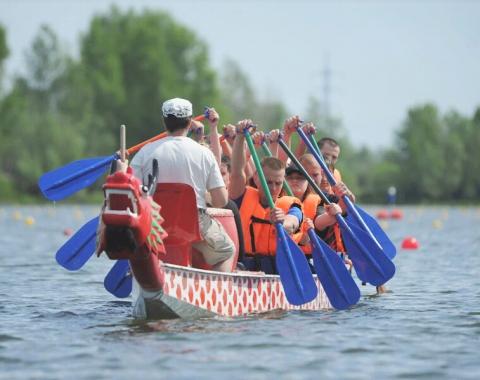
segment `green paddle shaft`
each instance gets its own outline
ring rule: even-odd
[[[287,194],[287,195],[292,196],[293,196],[293,193],[287,181],[285,179],[283,182],[283,188]],[[265,141],[261,145],[262,148],[265,155],[269,157],[273,156]]]
[[[316,140],[315,139],[313,134],[311,134],[310,133],[309,138],[312,144],[315,148],[317,151],[318,152],[320,153],[320,149],[318,145]]]
[[[250,133],[245,133],[244,136],[245,134],[246,141],[249,148],[259,177],[266,196],[269,204],[269,207],[273,209],[275,206],[273,199],[268,188],[268,186],[257,154],[255,153],[255,149]]]

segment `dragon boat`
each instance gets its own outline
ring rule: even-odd
[[[261,272],[236,271],[238,256],[238,238],[232,210],[209,208],[205,211],[221,223],[236,245],[236,257],[229,273],[215,271],[204,261],[201,253],[193,248],[192,244],[201,240],[195,194],[189,185],[178,183],[160,183],[150,190],[137,179],[129,168],[126,173],[117,172],[108,176],[104,185],[105,203],[101,213],[97,241],[97,254],[105,252],[111,260],[128,261],[128,276],[133,276],[133,312],[135,317],[150,319],[191,318],[215,316],[233,317],[276,310],[319,310],[332,308],[318,277],[313,276],[318,289],[318,295],[310,302],[300,305],[290,304],[287,299],[279,275],[266,275]]]

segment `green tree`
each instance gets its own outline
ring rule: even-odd
[[[325,113],[325,107],[319,99],[311,95],[308,100],[305,117],[305,120],[313,122],[317,128],[319,137],[330,137],[339,140],[343,140],[346,144],[348,139],[347,140],[346,132],[340,119],[336,117]]]
[[[249,118],[258,124],[261,130],[266,131],[282,128],[284,122],[288,114],[286,109],[282,102],[272,97],[267,100],[263,100],[259,99],[247,75],[243,72],[238,64],[232,60],[228,60],[222,65],[221,86],[222,102],[227,110],[227,115],[230,116],[230,123],[235,123],[240,120]]]
[[[65,92],[61,85],[68,59],[62,51],[57,36],[48,26],[42,26],[32,43],[31,49],[27,55],[27,74],[25,78],[20,77],[15,80],[12,89],[3,100],[0,109],[2,116],[0,127],[2,138],[0,145],[0,163],[4,176],[3,180],[6,190],[4,194],[9,193],[8,189],[14,187],[17,193],[39,193],[36,184],[38,177],[46,171],[79,157],[82,152],[81,137],[69,119],[59,111],[59,105],[61,101],[61,95]]]
[[[467,195],[465,191],[465,182],[468,176],[468,167],[470,159],[467,155],[465,148],[467,141],[471,122],[468,118],[461,115],[457,112],[451,110],[443,119],[446,129],[446,134],[443,146],[446,158],[446,170],[443,185],[443,194],[446,199],[456,199]]]
[[[9,53],[9,50],[7,45],[6,34],[4,27],[0,24],[0,81],[1,81],[3,74],[2,76],[3,64],[4,60],[8,57]]]
[[[437,108],[431,104],[410,108],[407,118],[397,136],[399,151],[399,163],[402,169],[402,176],[399,180],[401,193],[405,194],[407,201],[428,200],[440,200],[443,193],[446,173],[445,154],[444,149],[445,129],[440,119]]]
[[[118,146],[117,136],[119,124],[130,126],[128,130],[128,140],[136,143],[150,137],[163,129],[161,110],[161,105],[164,100],[174,97],[183,97],[191,100],[197,114],[203,112],[203,106],[219,104],[219,93],[217,88],[215,71],[210,67],[207,47],[191,30],[177,23],[167,13],[146,11],[140,14],[130,11],[123,13],[113,6],[107,14],[94,17],[86,34],[81,41],[81,61],[87,80],[91,84],[93,112],[101,118],[101,130],[96,129],[96,133],[107,132],[112,138],[109,145],[104,141],[95,150],[111,150]]]
[[[250,117],[253,119],[252,112],[256,107],[256,97],[255,92],[247,76],[236,62],[232,60],[228,60],[223,63],[221,74],[221,87],[222,101],[227,109],[229,110],[231,123]]]
[[[475,112],[465,132],[464,148],[465,152],[465,159],[464,163],[462,193],[465,198],[471,200],[478,202],[480,201],[480,177],[476,174],[480,172],[480,107],[478,107]]]

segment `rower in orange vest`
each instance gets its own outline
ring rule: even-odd
[[[303,218],[300,201],[294,197],[286,196],[280,196],[285,176],[285,167],[282,161],[275,157],[265,157],[261,162],[262,167],[269,190],[276,207],[270,210],[265,193],[260,185],[260,181],[257,172],[252,178],[258,188],[247,186],[245,170],[245,162],[246,162],[244,129],[252,124],[252,120],[242,120],[236,126],[236,137],[233,144],[229,194],[231,199],[235,201],[239,207],[245,243],[245,250],[246,256],[244,263],[248,270],[260,270],[268,274],[276,273],[275,259],[276,249],[276,230],[274,224],[281,222],[284,228],[292,237],[293,241],[298,241],[301,236],[300,229]]]
[[[339,199],[332,195],[327,195],[332,202],[332,205],[325,205],[320,196],[314,193],[300,170],[294,165],[290,165],[286,170],[286,179],[290,186],[295,196],[302,201],[302,208],[305,218],[311,219],[318,234],[336,251],[345,252],[339,232],[335,233],[339,228],[336,220],[335,215],[342,212],[342,208],[336,203]],[[305,155],[301,157],[306,170],[307,166],[316,180],[321,181],[322,172],[312,165],[314,158],[310,155]],[[304,226],[300,243],[301,247],[307,257],[311,257],[311,245],[310,247],[307,231],[308,227]]]

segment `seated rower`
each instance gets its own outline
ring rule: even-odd
[[[162,106],[163,119],[167,132],[167,138],[147,144],[136,154],[131,163],[135,176],[142,180],[151,174],[152,160],[156,159],[160,163],[157,183],[185,183],[194,189],[198,211],[200,234],[203,240],[193,246],[202,253],[206,262],[215,270],[225,272],[230,271],[233,263],[235,250],[234,244],[220,223],[206,213],[206,203],[205,194],[209,191],[211,198],[212,207],[222,208],[227,204],[228,198],[227,192],[219,167],[212,152],[207,148],[187,137],[192,118],[192,105],[188,100],[176,98],[164,102]]]
[[[247,186],[247,179],[245,171],[245,162],[246,162],[244,129],[251,125],[251,119],[238,122],[232,154],[232,162],[230,180],[229,195],[239,206],[245,243],[246,257],[243,262],[249,270],[260,270],[268,274],[277,273],[275,264],[276,244],[276,230],[274,224],[281,221],[287,233],[294,235],[293,240],[297,242],[300,236],[299,230],[303,217],[299,200],[290,196],[279,197],[282,188],[285,175],[285,167],[282,161],[274,157],[267,157],[262,160],[261,164],[267,184],[276,207],[269,209],[267,197],[260,185],[260,180],[258,174],[254,174],[253,179],[258,188]]]
[[[307,180],[300,169],[291,163],[286,169],[286,179],[295,197],[302,201],[302,209],[305,219],[309,220],[317,233],[326,231],[336,224],[335,214],[343,213],[341,207],[336,203],[332,202],[332,204],[323,206],[323,202],[319,195],[315,194],[308,184]],[[311,258],[311,248],[308,235],[308,226],[304,224],[302,231],[302,237],[299,244],[306,255],[308,260]]]

